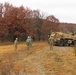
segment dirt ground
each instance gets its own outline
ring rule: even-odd
[[[18,73],[18,75],[71,75],[76,75],[76,57],[74,52],[74,48],[72,47],[63,47],[55,46],[54,45],[53,50],[51,50],[47,42],[35,42],[31,45],[33,46],[28,50],[27,51],[27,47],[25,43],[18,44],[18,48],[16,52],[14,49],[14,45],[12,45],[0,46],[0,71],[2,71],[7,70],[4,68],[8,67],[9,68],[8,71],[9,69],[12,73],[12,75],[17,75],[17,74],[14,73]]]

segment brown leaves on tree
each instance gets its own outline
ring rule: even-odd
[[[44,19],[44,15],[39,12],[41,11],[37,10],[32,10],[28,8],[25,9],[23,6],[17,7],[14,6],[8,3],[3,4],[5,5],[0,4],[1,8],[0,9],[0,14],[4,16],[0,16],[0,34],[1,38],[6,37],[6,39],[8,39],[12,40],[16,37],[19,37],[25,34],[25,36],[31,35],[31,36],[37,40],[41,40],[41,37],[42,39],[45,34],[47,36],[51,29],[52,30],[56,31],[57,28],[59,24],[58,25],[59,21],[59,20],[52,15],[53,16],[49,16],[45,18],[47,19]],[[3,10],[3,14],[2,12],[1,10]],[[3,36],[3,37],[1,36],[2,34]]]

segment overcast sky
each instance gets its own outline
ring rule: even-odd
[[[0,0],[0,3],[3,3],[8,2],[14,6],[22,6],[22,4],[25,8],[28,7],[33,10],[35,9],[39,9],[40,11],[49,15],[53,15],[57,18],[58,18],[60,22],[74,23],[76,23],[76,0]]]

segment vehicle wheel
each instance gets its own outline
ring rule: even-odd
[[[68,46],[68,40],[64,40],[64,46]]]
[[[59,40],[58,43],[59,46],[63,46],[63,40]]]
[[[75,41],[74,39],[73,44],[76,45],[76,40]]]

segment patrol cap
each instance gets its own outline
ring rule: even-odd
[[[29,35],[28,38],[30,38]]]
[[[15,39],[18,40],[18,38]]]
[[[51,36],[54,36],[56,34],[52,33]]]

